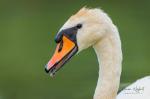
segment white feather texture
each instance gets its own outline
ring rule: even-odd
[[[99,76],[94,96],[94,99],[116,99],[117,94],[120,82],[121,71],[122,63],[122,54],[121,43],[119,33],[117,28],[113,23],[107,14],[100,9],[96,8],[94,9],[82,8],[81,10],[74,15],[69,18],[69,19],[63,26],[60,30],[72,27],[78,25],[76,24],[81,24],[83,25],[81,29],[77,32],[77,42],[79,50],[79,52],[89,47],[93,46],[94,49],[97,55],[100,70],[99,71]],[[117,99],[150,99],[150,78],[148,77],[147,77],[136,82],[130,86],[128,87],[130,88],[141,85],[140,86],[144,87],[144,92],[140,95],[134,95],[128,96],[130,95],[125,94],[125,91],[123,91],[118,95]]]
[[[136,82],[132,84],[126,88],[118,94],[117,99],[150,99],[150,76],[146,77],[145,77],[136,81]]]

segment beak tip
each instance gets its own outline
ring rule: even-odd
[[[47,65],[45,65],[45,72],[48,73],[49,73],[49,68],[48,70]]]

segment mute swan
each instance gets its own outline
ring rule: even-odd
[[[50,61],[48,63],[45,68],[46,72],[53,76],[72,56],[87,48],[92,46],[94,49],[96,53],[98,59],[100,71],[99,69],[99,76],[94,96],[93,98],[96,99],[150,99],[150,76],[139,80],[123,90],[117,97],[117,94],[120,82],[121,69],[122,65],[122,54],[121,43],[119,33],[117,27],[113,24],[111,20],[106,13],[105,13],[100,9],[94,8],[96,9],[89,9],[84,7],[80,10],[74,15],[70,17],[68,21],[64,24],[57,34],[55,40],[57,44],[56,50]]]

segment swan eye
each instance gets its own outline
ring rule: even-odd
[[[76,28],[77,26],[77,30],[78,29],[82,28],[82,24],[77,24]]]

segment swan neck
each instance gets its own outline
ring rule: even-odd
[[[114,34],[116,35],[110,35],[105,37],[94,45],[94,49],[96,53],[98,59],[99,65],[99,76],[95,92],[94,97],[94,99],[116,99],[117,93],[119,86],[120,82],[121,70],[122,57],[121,44],[119,36],[119,33]]]

